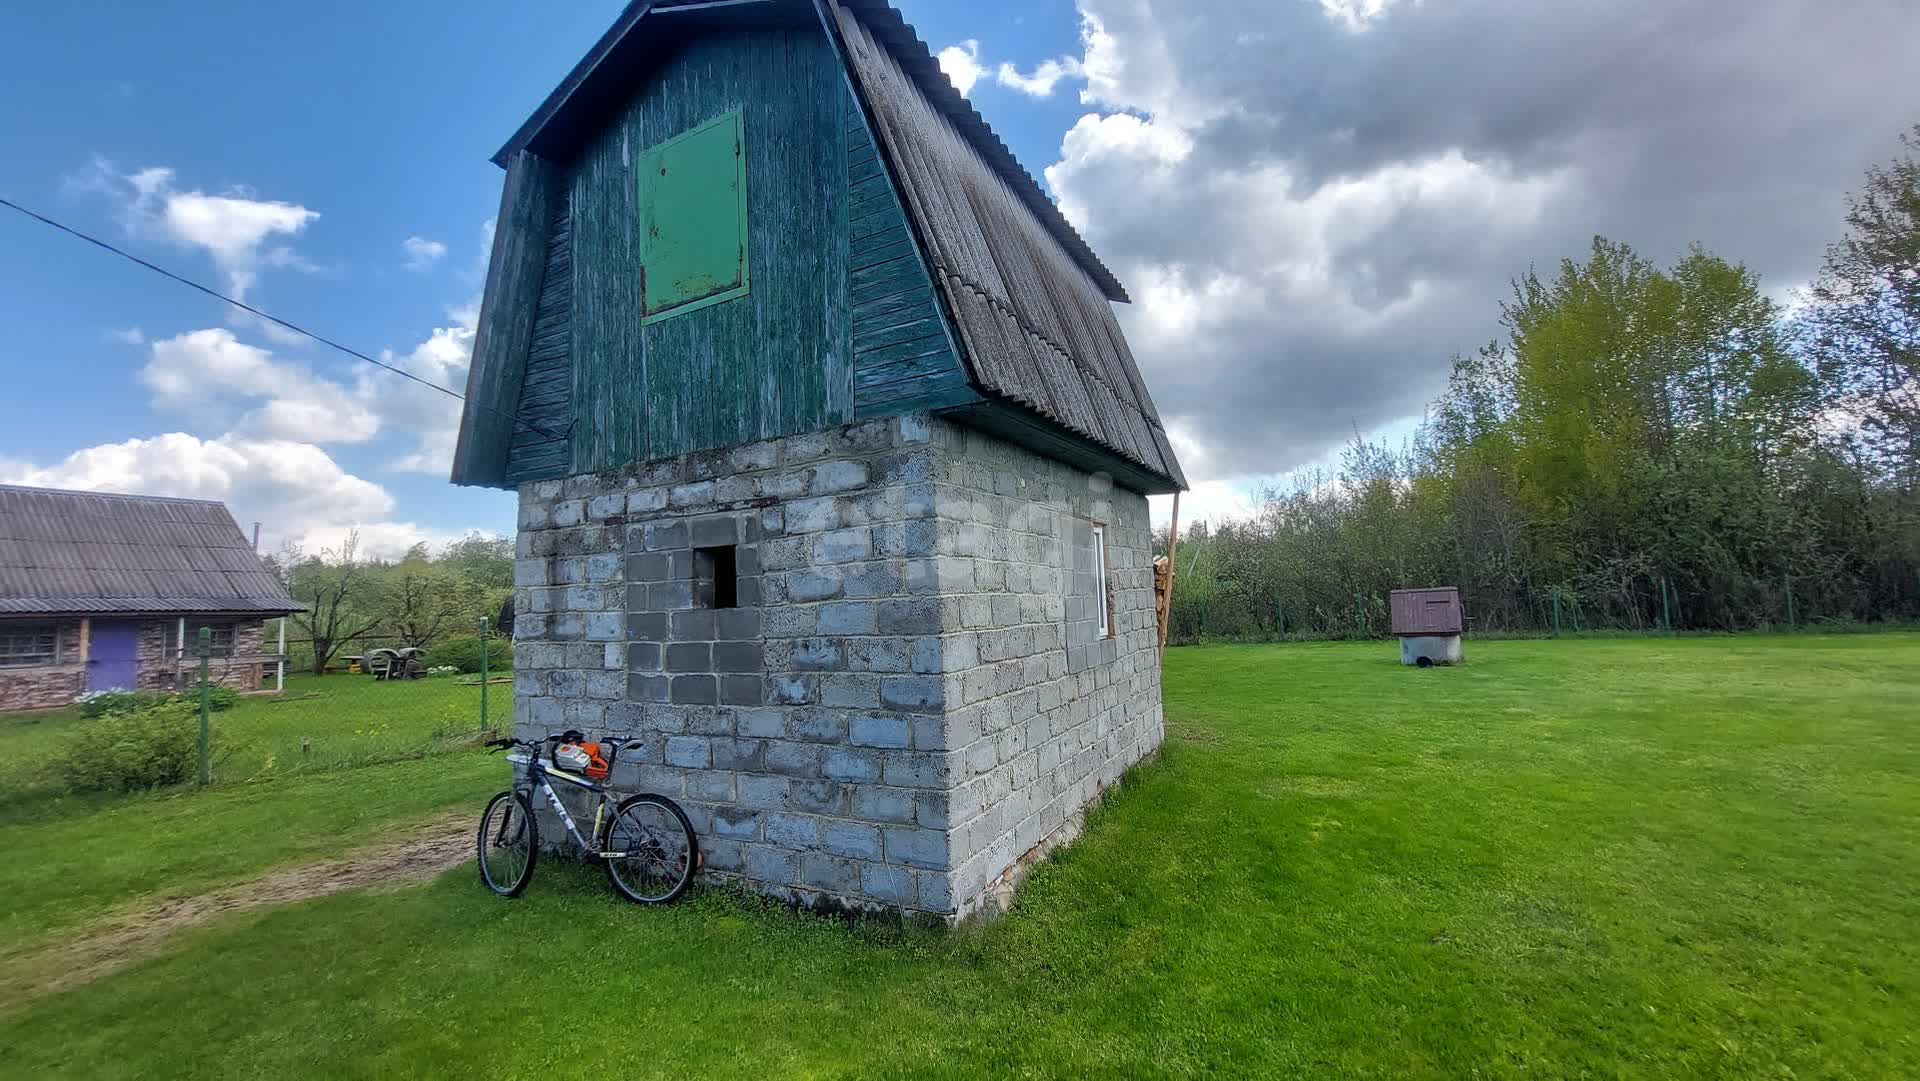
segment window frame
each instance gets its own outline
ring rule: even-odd
[[[0,624],[0,668],[19,668],[57,666],[63,662],[63,627],[59,622],[34,621],[28,622]],[[43,637],[51,637],[50,651],[43,653],[35,649],[15,650],[15,639],[37,639]]]
[[[180,632],[179,622],[175,620],[164,621],[162,651],[164,656],[193,658],[198,656],[197,652],[198,630],[204,625],[212,630],[209,657],[214,658],[225,658],[233,656],[237,640],[238,623],[234,621],[196,621],[189,616],[186,622],[184,643],[176,640]],[[221,641],[224,635],[225,641],[224,648]]]
[[[1102,639],[1113,639],[1112,597],[1106,538],[1106,526],[1102,523],[1094,523],[1092,527],[1092,543],[1097,595],[1098,623],[1098,637]]]

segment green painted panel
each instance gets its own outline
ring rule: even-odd
[[[643,312],[648,323],[745,295],[749,289],[747,190],[740,113],[735,110],[641,153],[638,170],[639,250]]]
[[[584,472],[746,441],[827,428],[853,419],[853,384],[847,288],[846,80],[830,45],[820,32],[810,29],[704,32],[687,40],[654,70],[631,73],[637,93],[568,167],[574,210],[574,306],[572,324],[573,472]],[[745,266],[751,266],[751,290],[724,303],[688,304],[659,319],[648,315],[657,269],[648,267],[648,293],[641,292],[641,268],[652,253],[643,227],[642,179],[647,151],[731,115],[737,117],[744,187]]]

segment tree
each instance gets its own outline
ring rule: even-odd
[[[1847,236],[1827,249],[1823,268],[1810,290],[1804,327],[1825,388],[1830,413],[1837,422],[1857,429],[1859,439],[1878,464],[1910,493],[1920,487],[1920,158],[1920,126],[1901,136],[1905,153],[1886,165],[1869,168],[1863,190],[1847,199]]]
[[[477,532],[469,532],[464,537],[447,545],[437,562],[473,585],[489,590],[510,590],[513,585],[513,564],[515,556],[515,542],[513,538],[491,536]]]
[[[451,630],[467,630],[479,617],[468,618],[471,612],[479,610],[486,604],[480,588],[444,566],[408,559],[379,575],[376,603],[381,626],[389,635],[399,638],[405,646],[425,649]]]
[[[305,632],[312,642],[314,675],[324,675],[329,662],[342,645],[378,626],[379,618],[364,611],[369,584],[367,567],[356,559],[358,534],[351,531],[338,551],[324,550],[319,557],[308,557],[292,546],[281,563],[288,568],[288,584],[291,595],[307,609],[291,616],[297,629]]]

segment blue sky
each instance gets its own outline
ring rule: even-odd
[[[1401,441],[1445,378],[1449,356],[1493,338],[1510,276],[1579,253],[1601,232],[1665,260],[1693,241],[1751,265],[1779,294],[1808,279],[1839,227],[1842,195],[1920,111],[1903,47],[1920,27],[1905,0],[1864,0],[1857,18],[1835,21],[1794,0],[1627,0],[1594,9],[1503,0],[1051,0],[960,4],[895,0],[965,91],[1135,295],[1120,316],[1195,487],[1184,518],[1238,510],[1260,480],[1321,464],[1357,431]],[[619,12],[615,1],[422,3],[119,5],[30,5],[12,13],[0,46],[0,192],[436,382],[460,387],[501,173],[486,160]],[[457,406],[347,358],[248,321],[212,301],[9,213],[0,213],[0,360],[10,395],[0,436],[0,480],[221,498],[269,536],[325,547],[354,525],[377,553],[513,525],[510,495],[452,488],[444,479]]]

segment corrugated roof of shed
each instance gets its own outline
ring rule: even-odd
[[[176,612],[235,612],[280,614],[302,609],[264,567],[226,507],[220,502],[0,485],[0,614]]]

